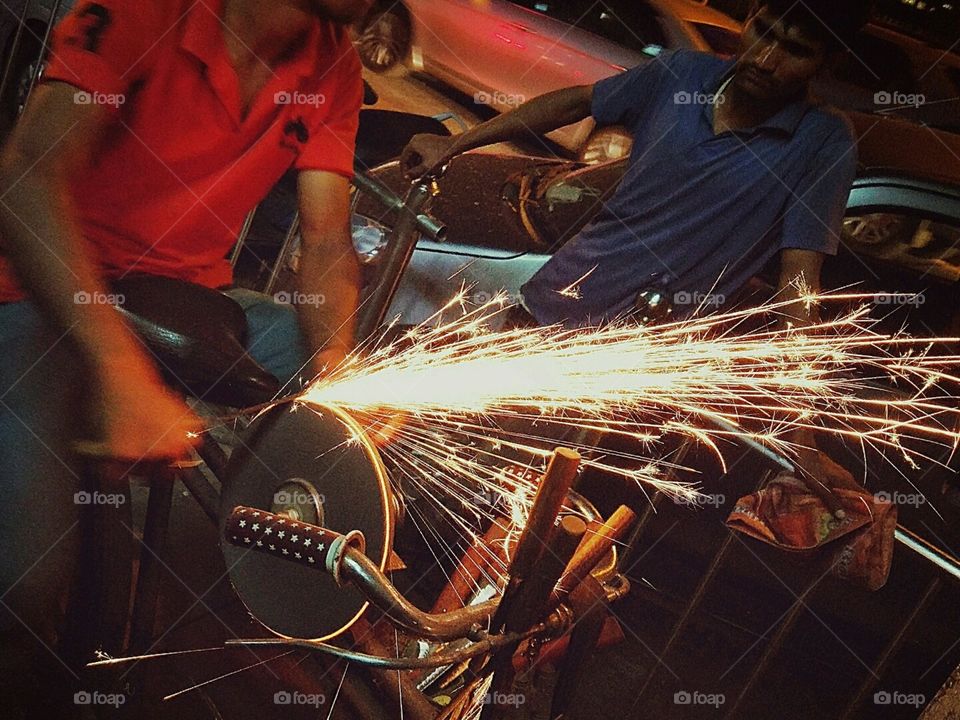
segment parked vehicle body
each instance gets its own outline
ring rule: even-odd
[[[827,103],[845,110],[893,115],[952,132],[960,132],[960,55],[933,47],[917,39],[878,24],[869,24],[858,36],[849,51],[814,84],[814,93]]]
[[[407,0],[376,5],[359,31],[358,48],[366,66],[381,71],[408,57],[412,69],[423,71],[474,97],[475,101],[503,111],[545,92],[569,86],[592,83],[652,59],[665,48],[686,48],[732,55],[739,41],[740,24],[722,13],[690,0],[617,0],[601,3],[579,0],[544,2],[536,0],[491,0],[482,4],[465,0]],[[594,128],[588,121],[552,134],[548,137],[571,150],[581,149]]]

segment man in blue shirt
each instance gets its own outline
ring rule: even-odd
[[[596,325],[632,312],[644,292],[655,290],[672,302],[678,315],[718,305],[730,298],[773,257],[779,253],[781,298],[795,298],[798,285],[817,290],[823,258],[837,252],[841,222],[856,167],[856,143],[848,122],[832,110],[817,106],[808,96],[809,84],[835,51],[842,50],[868,17],[869,2],[762,0],[745,26],[740,53],[734,61],[692,51],[667,52],[643,65],[592,85],[551,92],[452,139],[418,135],[404,153],[409,174],[420,174],[469,149],[534,133],[539,134],[592,116],[599,125],[624,125],[632,132],[634,144],[625,176],[616,192],[583,232],[562,247],[522,289],[524,308],[539,324]],[[797,301],[789,314],[802,323],[816,310]]]
[[[592,85],[550,92],[451,139],[423,134],[412,139],[401,160],[411,177],[436,169],[464,151],[498,142],[541,134],[592,116],[599,125],[624,124],[633,134],[634,144],[625,176],[616,191],[589,225],[560,249],[522,289],[524,319],[541,324],[596,325],[632,312],[652,290],[672,301],[677,316],[695,311],[699,305],[717,306],[732,296],[774,256],[780,256],[779,299],[791,301],[785,318],[799,325],[817,321],[817,307],[800,300],[800,288],[819,291],[822,260],[837,251],[841,223],[857,163],[854,134],[846,121],[833,111],[816,105],[808,95],[811,81],[837,53],[842,52],[869,17],[870,0],[758,0],[745,27],[737,58],[729,61],[693,51],[668,52],[641,66]],[[825,486],[854,482],[844,470],[817,452],[813,432],[801,431],[790,439],[803,450],[798,462],[808,486],[835,510],[838,506]]]

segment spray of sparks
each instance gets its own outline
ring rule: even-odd
[[[688,502],[697,502],[697,486],[677,479],[676,468],[663,457],[664,442],[675,435],[710,447],[722,461],[724,449],[745,437],[790,456],[801,450],[791,438],[800,430],[816,430],[895,454],[912,465],[935,446],[956,446],[956,407],[940,386],[957,380],[945,371],[960,364],[960,358],[928,355],[930,341],[874,332],[866,306],[801,330],[781,327],[775,320],[792,302],[774,302],[762,307],[648,327],[620,323],[598,329],[528,328],[491,332],[490,325],[506,306],[504,296],[470,309],[463,291],[435,316],[395,341],[356,356],[306,390],[299,401],[309,406],[335,406],[348,412],[373,433],[387,427],[393,438],[380,449],[402,496],[418,496],[431,502],[463,535],[476,539],[478,522],[506,517],[512,528],[521,527],[536,491],[537,478],[554,446],[561,444],[580,450],[586,466]],[[636,450],[625,454],[597,449],[598,434],[628,436]],[[807,297],[807,303],[852,302],[858,295]],[[438,541],[438,533],[424,522],[423,537]],[[880,380],[897,392],[877,393]],[[459,309],[459,317],[449,322],[442,318]]]

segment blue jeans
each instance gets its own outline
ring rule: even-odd
[[[56,624],[60,615],[60,602],[70,582],[78,548],[77,527],[80,507],[73,497],[81,488],[70,445],[82,420],[81,395],[84,381],[69,337],[53,332],[30,301],[0,305],[0,708],[10,699],[3,686],[29,675],[31,658],[54,652]],[[294,308],[274,303],[271,297],[240,288],[226,292],[243,307],[248,319],[248,353],[285,384],[295,379],[307,358]]]

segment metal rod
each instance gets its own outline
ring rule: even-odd
[[[588,576],[593,569],[618,541],[628,532],[636,517],[632,510],[622,504],[602,526],[599,532],[585,536],[550,597],[549,608],[557,607]]]
[[[297,211],[286,233],[279,252],[275,261],[268,280],[263,292],[268,295],[272,293],[277,282],[281,268],[284,263],[294,238],[299,231],[301,223],[301,219],[299,211]]]
[[[3,98],[8,84],[13,66],[22,38],[26,25],[26,17],[31,4],[28,0],[24,0],[23,4],[23,8],[11,46],[11,50],[4,68],[2,79],[0,79],[0,98]]]
[[[354,177],[354,185],[359,189],[375,197],[388,211],[401,212],[410,205],[409,200],[407,203],[387,187],[369,175],[359,174]],[[415,208],[415,223],[417,231],[428,239],[440,242],[446,238],[446,226],[428,215],[419,212],[421,206]]]
[[[243,248],[245,244],[255,218],[256,213],[259,205],[249,212],[245,219],[233,249],[229,260],[231,267],[235,267],[238,261]]]
[[[161,588],[161,564],[159,558],[163,557],[166,548],[175,477],[173,471],[168,468],[154,475],[151,481],[146,513],[130,630],[130,647],[135,651],[142,652],[149,647],[154,633],[157,607]]]
[[[532,572],[520,588],[515,602],[505,620],[505,627],[508,632],[521,630],[533,625],[547,612],[546,605],[554,587],[587,531],[587,524],[576,516],[566,516],[559,524],[554,526],[550,536],[544,539],[545,550]],[[520,643],[501,649],[493,660],[494,678],[492,686],[493,698],[509,694],[514,681],[513,657]],[[492,707],[487,711],[495,716],[502,714],[503,708]]]
[[[43,61],[47,51],[47,46],[61,6],[62,6],[62,0],[55,0],[51,11],[50,18],[43,37],[35,71],[31,77],[25,101],[26,102],[29,98],[41,74],[43,67]]]
[[[579,469],[580,455],[576,451],[566,448],[556,448],[537,491],[527,522],[518,542],[509,570],[509,580],[491,626],[495,631],[504,626],[515,611],[514,607],[521,595],[521,587],[530,577],[546,551],[546,545],[554,529],[556,520]]]
[[[401,213],[394,227],[393,236],[385,249],[379,265],[379,271],[372,290],[362,304],[359,313],[357,329],[357,340],[362,341],[373,335],[382,324],[411,259],[419,237],[415,214],[426,202],[431,195],[431,186],[423,181],[412,188],[403,207],[407,210]]]

